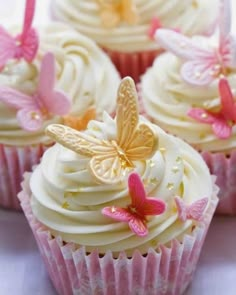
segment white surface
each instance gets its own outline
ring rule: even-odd
[[[49,280],[32,235],[23,214],[5,211],[0,210],[0,295],[54,295],[56,294]],[[227,218],[217,217],[213,222],[206,240],[194,280],[187,292],[186,295],[236,295],[236,218]],[[23,11],[21,8],[24,0],[0,0],[0,22],[6,24],[15,23],[22,18]],[[42,24],[47,21],[48,15],[45,13],[49,0],[37,0],[37,12],[35,22]],[[233,0],[234,10],[234,15],[236,15],[236,1]],[[236,24],[236,18],[234,18],[234,24]],[[236,31],[236,26],[233,25],[234,30]]]

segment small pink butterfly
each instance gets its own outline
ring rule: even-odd
[[[232,127],[236,122],[236,104],[234,101],[234,97],[227,79],[221,78],[219,81],[219,90],[221,101],[221,110],[217,113],[210,112],[200,108],[192,108],[188,113],[189,116],[198,121],[202,123],[210,124],[212,125],[212,129],[214,133],[218,138],[222,139],[226,139],[230,137],[232,133]]]
[[[24,58],[27,62],[31,62],[34,58],[37,52],[39,42],[37,32],[31,27],[33,19],[35,8],[35,0],[26,0],[25,14],[24,19],[23,29],[22,33],[16,36],[17,37],[13,37],[2,27],[0,27],[0,70],[4,67],[8,60],[13,58],[17,59]]]
[[[154,198],[147,198],[144,186],[140,177],[137,173],[130,173],[128,180],[129,194],[132,201],[128,208],[122,208],[114,206],[102,208],[102,213],[106,216],[114,219],[118,221],[127,222],[131,230],[137,235],[141,237],[146,236],[148,233],[146,222],[146,215],[160,215],[165,211],[166,207],[165,203],[161,200]]]
[[[153,17],[151,21],[151,23],[148,31],[148,35],[151,39],[155,39],[154,38],[156,31],[162,28],[164,28],[163,25],[158,17]],[[175,30],[173,31],[179,32],[181,31],[177,28],[172,30]]]
[[[37,89],[35,94],[31,96],[22,93],[18,91],[8,87],[0,87],[0,101],[13,108],[17,110],[17,119],[20,126],[24,129],[28,131],[34,131],[39,130],[43,123],[43,119],[47,118],[51,114],[60,115],[64,115],[68,113],[70,108],[70,101],[63,92],[54,90],[55,78],[55,63],[54,54],[48,53],[43,57],[39,76],[39,80]]]
[[[176,196],[175,199],[176,204],[179,216],[179,219],[184,222],[188,219],[190,219],[197,220],[197,221],[201,220],[203,213],[208,203],[208,198],[203,198],[192,203],[191,205],[187,206],[180,197]]]
[[[231,6],[230,0],[222,0],[221,3],[222,8],[221,11],[221,16],[219,24],[219,44],[215,49],[214,47],[207,49],[202,47],[197,40],[191,39],[170,30],[162,29],[158,30],[155,35],[155,39],[166,49],[172,52],[177,56],[186,61],[182,66],[181,73],[183,80],[190,84],[198,86],[202,86],[210,84],[213,80],[221,74],[226,74],[228,68],[236,68],[236,40],[235,36],[230,35],[231,19]]]

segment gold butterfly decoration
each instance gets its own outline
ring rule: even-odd
[[[96,112],[94,108],[87,110],[83,116],[78,118],[78,117],[73,116],[69,115],[63,117],[63,124],[68,126],[74,129],[81,131],[86,129],[88,124],[90,120],[92,120],[96,118]]]
[[[67,126],[56,124],[49,125],[46,130],[46,133],[53,139],[67,148],[81,155],[86,156],[91,158],[89,162],[89,169],[98,182],[109,184],[117,183],[123,180],[129,171],[130,172],[135,166],[134,161],[141,160],[145,160],[151,157],[157,149],[158,145],[158,137],[148,124],[139,122],[138,105],[138,100],[135,85],[132,79],[128,77],[123,79],[118,90],[116,120],[116,139],[112,140],[101,140],[89,135],[84,132],[80,132]]]
[[[116,27],[121,21],[125,21],[129,24],[133,24],[137,23],[138,19],[138,15],[136,5],[134,4],[134,0],[97,0],[100,10],[100,15],[104,26],[110,28]]]

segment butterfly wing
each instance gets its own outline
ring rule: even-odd
[[[135,233],[137,236],[142,237],[147,236],[148,232],[147,226],[146,225],[142,220],[137,217],[132,217],[129,222],[129,226],[133,233]]]
[[[199,122],[207,124],[212,124],[217,120],[217,116],[215,116],[212,114],[203,109],[199,108],[193,108],[188,111],[188,116],[189,116],[194,119],[198,121]]]
[[[219,27],[219,40],[220,48],[222,48],[225,44],[226,43],[230,32],[231,26],[231,1],[229,0],[221,0],[220,7]]]
[[[200,220],[207,206],[208,202],[208,198],[203,198],[199,200],[190,205],[187,209],[187,218],[193,219],[198,221],[199,220]]]
[[[25,108],[26,109],[19,110],[17,113],[17,119],[19,123],[19,124],[23,129],[27,131],[32,132],[39,130],[42,126],[43,122],[43,118],[42,114],[39,110],[35,109]]]
[[[15,54],[16,49],[16,45],[15,40],[3,27],[0,27],[0,69],[7,63],[8,59],[13,58]]]
[[[221,78],[218,85],[220,96],[222,109],[222,113],[226,120],[231,120],[236,121],[236,104],[234,101],[234,97],[231,88],[227,79],[225,78]]]
[[[214,133],[218,138],[222,139],[226,139],[230,137],[232,133],[232,126],[230,126],[225,118],[222,117],[215,120],[215,121],[212,125],[212,129]]]
[[[92,109],[87,110],[85,114],[81,117],[69,116],[71,115],[65,116],[63,118],[63,124],[68,126],[72,128],[80,131],[81,130],[85,130],[87,127],[88,123],[96,118],[96,112],[94,108],[90,108]]]
[[[173,199],[175,199],[175,201],[177,208],[179,219],[184,222],[185,220],[186,222],[187,216],[187,207],[183,201],[179,196],[177,196]]]
[[[144,186],[142,180],[139,175],[139,174],[133,172],[129,175],[128,182],[129,194],[131,198],[132,202],[132,207],[136,209],[138,213],[142,216],[145,216],[143,212],[143,206],[145,202],[146,196],[146,194]]]
[[[151,21],[151,22],[148,32],[148,36],[152,39],[153,39],[155,34],[157,30],[162,28],[162,24],[159,18],[157,17],[153,17]]]
[[[139,118],[138,113],[137,95],[135,86],[133,80],[130,78],[124,78],[122,81],[118,91],[117,106],[117,139],[118,145],[122,148],[129,159],[132,160],[144,159],[151,156],[156,149],[158,144],[158,139],[155,133],[149,126],[145,124],[140,124],[138,127],[138,122]]]
[[[186,60],[204,59],[207,58],[212,55],[212,51],[207,50],[199,46],[194,40],[187,37],[183,35],[178,32],[168,29],[161,29],[157,30],[154,37],[157,42],[164,48],[169,51],[173,53],[180,58]]]
[[[102,214],[115,220],[123,222],[127,222],[128,223],[133,216],[132,215],[127,209],[122,208],[114,206],[110,206],[112,207],[104,207],[102,210]]]
[[[55,59],[53,54],[51,53],[46,53],[43,58],[42,60],[39,78],[38,93],[41,100],[43,104],[49,112],[58,115],[64,115],[68,113],[70,109],[71,104],[69,100],[65,94],[63,92],[54,90],[56,72],[55,71]]]

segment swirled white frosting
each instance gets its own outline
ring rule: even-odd
[[[9,61],[7,65],[0,74],[0,85],[8,86],[18,90],[26,94],[34,94],[38,81],[38,75],[42,58],[45,53],[49,51],[55,55],[56,63],[56,89],[64,91],[72,103],[71,114],[77,116],[82,116],[88,108],[95,108],[97,117],[101,118],[103,109],[110,113],[114,111],[116,100],[116,90],[120,82],[120,78],[115,68],[106,55],[96,45],[93,41],[64,25],[57,23],[53,23],[39,30],[40,40],[39,50],[35,59],[32,64],[29,64],[22,59],[15,61]],[[60,122],[60,117],[55,117],[46,121],[41,129],[36,132],[28,132],[20,128],[16,118],[16,111],[9,108],[6,104],[0,103],[0,143],[19,146],[40,143],[49,143],[49,138],[45,136],[44,130],[46,125],[50,123]]]
[[[161,215],[149,217],[147,223],[149,234],[144,238],[136,236],[129,228],[128,224],[116,221],[102,215],[101,211],[103,207],[114,205],[124,207],[130,204],[131,200],[128,194],[127,181],[128,176],[123,182],[114,185],[98,184],[87,168],[89,159],[57,144],[47,150],[43,157],[40,165],[35,169],[30,180],[30,188],[32,192],[31,204],[34,215],[42,223],[56,236],[60,235],[64,241],[74,243],[85,246],[87,251],[97,248],[101,254],[110,249],[114,254],[124,249],[128,253],[137,247],[142,253],[146,253],[149,247],[155,248],[160,244],[164,244],[175,238],[179,238],[184,233],[190,231],[194,223],[191,219],[184,222],[179,221],[174,202],[174,196],[179,195],[183,197],[184,203],[189,204],[204,197],[212,198],[214,193],[210,174],[200,155],[191,147],[179,139],[165,133],[158,126],[152,125],[159,138],[159,148],[151,159],[135,162],[135,169],[143,179],[148,196],[156,197],[165,201],[167,205],[167,211]],[[100,139],[112,140],[116,138],[116,123],[109,115],[104,115],[104,122],[91,121],[86,132]]]
[[[153,65],[142,78],[141,84],[143,104],[146,112],[153,120],[157,124],[167,131],[178,136],[197,148],[202,151],[212,151],[230,152],[236,148],[236,126],[233,126],[232,137],[223,140],[218,138],[213,132],[211,125],[201,123],[189,117],[187,113],[192,107],[197,107],[213,111],[220,110],[220,99],[218,89],[218,78],[208,86],[204,87],[195,87],[184,82],[180,74],[182,61],[170,53],[166,53],[156,59]],[[235,89],[236,85],[236,71],[230,73],[227,77],[232,88]]]
[[[219,0],[180,0],[182,1],[174,0],[169,1],[163,0],[135,0],[139,19],[137,25],[129,25],[126,23],[121,23],[118,27],[110,29],[103,26],[100,16],[100,9],[96,0],[81,1],[75,0],[55,0],[51,2],[52,13],[55,18],[63,21],[71,25],[79,31],[96,41],[97,43],[106,48],[123,52],[128,52],[148,50],[154,50],[160,47],[158,44],[150,39],[147,34],[152,18],[156,16],[160,19],[164,27],[171,28],[179,28],[183,34],[192,35],[206,33],[214,26],[218,14],[219,6]]]

